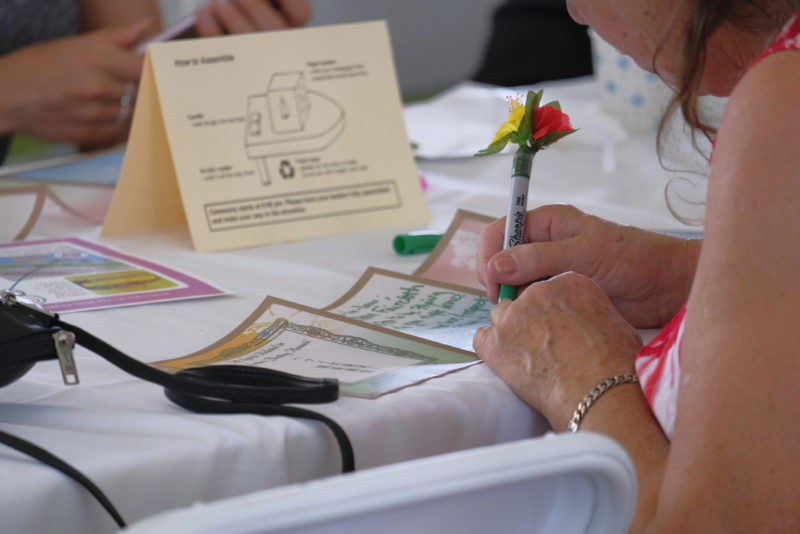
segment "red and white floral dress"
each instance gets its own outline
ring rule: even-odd
[[[686,305],[684,305],[678,313],[660,332],[653,340],[640,350],[636,357],[635,364],[642,389],[655,415],[666,435],[671,439],[674,428],[680,377],[681,355],[680,351],[684,328]],[[753,66],[767,56],[779,51],[792,50],[800,50],[800,13],[793,17],[767,49],[754,61]]]

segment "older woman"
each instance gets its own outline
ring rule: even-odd
[[[568,0],[572,18],[593,27],[604,38],[676,89],[676,102],[690,125],[715,139],[709,176],[703,244],[618,226],[563,206],[546,206],[527,214],[527,244],[501,251],[503,220],[493,224],[482,234],[478,269],[491,298],[497,298],[497,284],[528,285],[515,301],[500,301],[492,313],[492,326],[479,330],[474,340],[478,353],[524,400],[547,417],[555,429],[590,430],[610,435],[625,447],[636,465],[640,495],[632,532],[800,532],[800,419],[794,417],[800,403],[800,275],[800,52],[800,0]],[[701,121],[696,99],[701,94],[731,95],[718,132]],[[662,332],[644,348],[634,327],[664,326]]]

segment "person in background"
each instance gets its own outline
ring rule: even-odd
[[[481,65],[473,77],[473,81],[503,86],[530,85],[544,81],[592,75],[591,44],[585,27],[572,20],[567,11],[565,0],[506,0],[494,13],[492,30]]]
[[[669,84],[688,124],[715,140],[708,181],[704,236],[701,240],[684,240],[613,224],[566,206],[546,206],[530,211],[526,220],[527,244],[502,250],[503,220],[491,224],[480,237],[478,271],[491,299],[497,299],[499,283],[525,287],[515,301],[503,300],[491,312],[491,326],[476,331],[475,350],[521,398],[547,417],[555,430],[588,430],[612,436],[628,451],[638,477],[638,502],[631,532],[662,533],[800,532],[800,420],[795,416],[800,402],[800,298],[800,47],[800,0],[567,0],[571,15]],[[698,95],[731,96],[717,132],[698,113]],[[644,348],[636,328],[663,328]]]
[[[51,142],[74,143],[85,149],[101,148],[121,142],[127,137],[133,92],[140,76],[143,58],[136,48],[161,30],[156,0],[45,0],[34,2],[27,0],[5,0],[0,15],[0,164],[4,159],[13,133],[26,133]],[[305,24],[311,15],[308,0],[215,0],[197,12],[196,34],[201,37],[287,28]]]

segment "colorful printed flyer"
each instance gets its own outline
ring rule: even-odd
[[[190,39],[148,45],[128,146],[114,197],[105,220],[104,235],[155,230],[170,225],[187,223],[195,248],[202,251],[229,249],[304,239],[359,230],[426,223],[429,218],[405,127],[386,23],[382,22],[361,23],[248,34],[208,39]]]
[[[57,313],[224,295],[226,291],[184,273],[78,238],[67,238],[4,244],[0,245],[0,288],[26,296],[50,310]]]

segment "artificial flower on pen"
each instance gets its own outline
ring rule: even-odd
[[[477,152],[475,156],[484,156],[497,153],[504,149],[509,142],[528,147],[535,152],[546,148],[566,136],[578,130],[572,128],[569,116],[562,111],[558,100],[540,106],[543,90],[537,92],[528,91],[524,106],[518,97],[510,98],[510,114],[505,123],[501,125],[488,147]]]
[[[524,106],[518,98],[510,98],[511,107],[510,114],[505,123],[501,125],[488,147],[476,153],[475,156],[483,156],[497,153],[504,149],[509,142],[519,145],[513,159],[511,177],[511,192],[508,213],[505,224],[504,249],[523,244],[528,192],[533,158],[538,151],[546,148],[566,136],[577,131],[572,126],[568,115],[561,111],[560,104],[556,101],[540,106],[543,90],[537,92],[529,91]],[[500,285],[498,300],[517,298],[517,288],[508,285]]]

